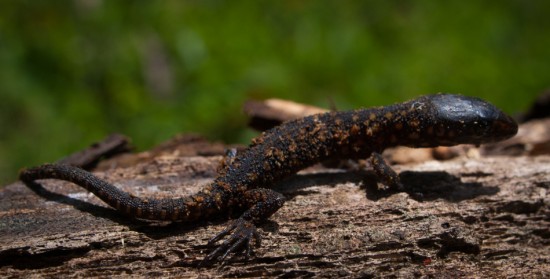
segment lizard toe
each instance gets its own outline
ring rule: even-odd
[[[230,254],[244,252],[247,258],[250,256],[253,250],[250,244],[251,240],[255,239],[257,244],[260,242],[260,237],[254,224],[250,221],[241,218],[234,220],[222,231],[211,239],[208,244],[212,245],[227,235],[232,234],[213,251],[204,258],[203,263],[214,263],[219,261],[223,262]]]

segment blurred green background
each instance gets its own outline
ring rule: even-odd
[[[54,161],[114,132],[128,134],[139,149],[146,149],[181,132],[198,132],[214,140],[246,143],[255,134],[248,129],[240,108],[246,99],[284,98],[326,107],[333,101],[339,109],[394,103],[427,93],[450,92],[483,97],[512,113],[524,110],[540,92],[550,86],[550,1],[318,1],[292,0],[270,1],[123,1],[77,0],[70,1],[2,0],[0,6],[0,184],[15,181],[18,168]]]

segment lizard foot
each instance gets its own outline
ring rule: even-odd
[[[232,221],[226,228],[211,239],[208,243],[209,247],[230,233],[232,235],[227,239],[218,247],[204,258],[202,262],[206,264],[212,263],[218,261],[218,260],[223,262],[226,257],[231,253],[238,252],[245,252],[245,257],[249,258],[252,253],[252,248],[250,244],[251,240],[255,238],[256,246],[260,246],[260,236],[257,232],[256,227],[252,222],[241,218]]]

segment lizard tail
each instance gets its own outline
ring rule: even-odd
[[[31,183],[35,185],[35,180],[46,179],[58,179],[68,181],[78,185],[93,193],[107,204],[121,212],[133,217],[141,219],[154,220],[192,221],[209,216],[219,211],[220,205],[220,201],[212,191],[203,191],[188,197],[172,199],[146,199],[140,198],[119,189],[112,184],[106,181],[101,179],[89,172],[79,168],[67,165],[55,164],[45,164],[40,166],[22,170],[19,175],[20,180],[30,187]]]

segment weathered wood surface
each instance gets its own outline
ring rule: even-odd
[[[205,246],[208,239],[225,227],[222,220],[187,225],[164,223],[150,223],[129,219],[113,210],[83,189],[66,182],[51,180],[41,180],[44,189],[35,189],[36,193],[20,183],[8,185],[0,191],[0,277],[140,276],[193,277],[201,276],[254,277],[260,276],[295,277],[381,277],[494,278],[511,277],[548,278],[550,273],[550,199],[548,194],[550,183],[550,155],[481,157],[469,152],[449,161],[431,161],[395,166],[405,185],[404,192],[378,192],[370,172],[350,172],[319,167],[311,168],[276,186],[289,200],[260,230],[263,237],[262,246],[256,249],[256,256],[248,261],[238,259],[213,267],[197,267],[209,248]],[[124,164],[112,159],[102,163],[102,171],[95,174],[138,196],[177,197],[193,193],[213,179],[221,156],[182,156],[181,146],[168,144],[161,152],[135,155],[133,160],[125,159]]]

